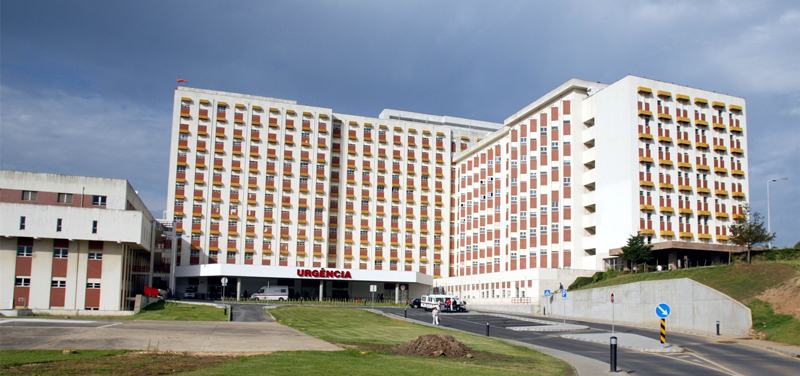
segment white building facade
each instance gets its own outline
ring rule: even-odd
[[[631,76],[610,85],[572,79],[499,124],[385,109],[378,118],[338,114],[327,108],[300,105],[293,101],[182,87],[175,93],[168,210],[168,220],[176,219],[181,234],[176,271],[179,287],[193,285],[213,296],[222,276],[236,278],[238,295],[267,283],[289,285],[296,295],[327,298],[367,297],[369,284],[379,283],[379,291],[397,299],[417,296],[437,287],[485,304],[535,303],[543,291],[618,264],[618,250],[633,233],[646,235],[660,264],[675,268],[697,260],[721,262],[720,254],[729,250],[727,227],[740,212],[748,197],[745,104],[742,98]],[[351,281],[303,277],[304,269],[351,270]]]
[[[0,171],[0,247],[0,303],[3,309],[27,308],[36,312],[67,313],[89,310],[119,311],[132,310],[135,296],[152,282],[150,251],[154,248],[155,220],[126,180],[12,171]]]
[[[452,157],[457,150],[465,150],[487,133],[470,128],[498,129],[502,124],[427,115],[424,122],[417,114],[394,112],[406,116],[407,120],[373,118],[334,113],[331,109],[300,105],[293,101],[190,88],[176,90],[167,220],[175,220],[182,235],[177,260],[176,276],[188,276],[178,279],[177,291],[190,284],[215,297],[219,290],[219,277],[240,277],[226,272],[229,265],[251,265],[250,270],[276,270],[262,267],[316,268],[383,271],[381,292],[395,297],[413,286],[428,291],[432,279],[451,275],[450,248],[451,243]],[[375,278],[359,276],[375,273],[352,272],[353,280],[364,283],[332,287],[278,281],[279,275],[265,272],[260,280],[236,281],[240,296],[246,290],[253,291],[270,277],[273,283],[295,283],[290,287],[298,294],[336,298],[358,296],[358,289]],[[225,264],[214,275],[186,271],[199,269],[191,266]]]

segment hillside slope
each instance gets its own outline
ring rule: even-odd
[[[800,345],[800,269],[800,263],[796,262],[761,262],[750,264],[739,264],[634,274],[625,274],[591,283],[570,290],[582,290],[645,281],[685,278],[689,278],[719,291],[747,305],[751,310],[753,317],[753,337],[796,345]]]

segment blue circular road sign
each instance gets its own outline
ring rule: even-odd
[[[660,303],[656,308],[656,313],[658,317],[662,318],[666,318],[670,315],[671,311],[670,307],[665,303]]]

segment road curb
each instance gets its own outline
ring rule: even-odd
[[[618,347],[623,348],[641,352],[652,353],[681,353],[685,351],[682,347],[671,345],[669,347],[660,349],[656,348],[646,348],[622,344],[618,344]],[[565,334],[560,336],[564,338],[607,345],[610,343],[607,341],[603,341],[582,337],[573,336],[568,334]]]
[[[773,351],[796,358],[800,358],[800,349],[786,349],[792,345],[773,344],[769,342],[765,342],[753,339],[748,339],[736,341],[739,343],[754,347],[756,347]]]

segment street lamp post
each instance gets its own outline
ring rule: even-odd
[[[768,233],[772,235],[771,229],[770,208],[770,194],[769,187],[770,187],[769,183],[778,181],[779,180],[786,180],[789,178],[787,177],[779,177],[781,178],[777,178],[769,179],[768,182],[767,186],[768,200]],[[771,239],[768,243],[768,249],[771,249]]]

